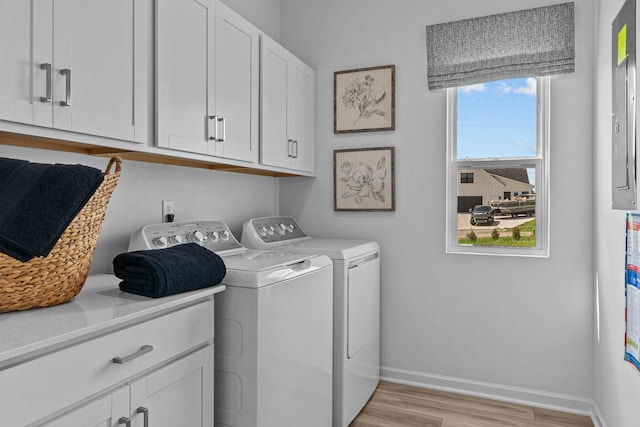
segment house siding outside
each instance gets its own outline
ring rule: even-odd
[[[507,199],[526,193],[532,194],[534,186],[528,182],[524,182],[489,172],[484,169],[477,169],[471,170],[465,169],[458,171],[458,212],[465,212],[474,206],[468,206],[471,204],[477,204],[481,196],[481,204],[488,205],[491,200],[501,200],[505,199],[505,192],[511,195]],[[461,175],[473,173],[473,183],[463,183]]]

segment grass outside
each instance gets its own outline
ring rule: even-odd
[[[535,247],[535,218],[518,226],[520,230],[520,240],[513,239],[512,228],[505,229],[491,228],[481,232],[473,230],[477,237],[476,241],[473,241],[467,237],[458,237],[458,244],[464,245],[483,246],[521,247]],[[494,229],[501,235],[495,240],[491,235]]]

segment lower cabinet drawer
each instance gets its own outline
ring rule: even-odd
[[[0,382],[4,391],[0,404],[3,425],[27,425],[83,400],[90,396],[120,384],[173,357],[212,339],[214,332],[213,299],[91,339],[15,366],[0,372]]]

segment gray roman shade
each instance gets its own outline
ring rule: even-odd
[[[574,2],[561,4],[426,26],[428,89],[435,89],[460,86],[501,79],[570,73],[574,71],[575,43]]]

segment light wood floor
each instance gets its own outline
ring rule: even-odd
[[[415,426],[442,427],[495,427],[506,426],[529,427],[594,427],[589,417],[542,409],[445,392],[424,389],[386,382],[381,382],[366,406],[350,425],[350,427],[411,427]]]

